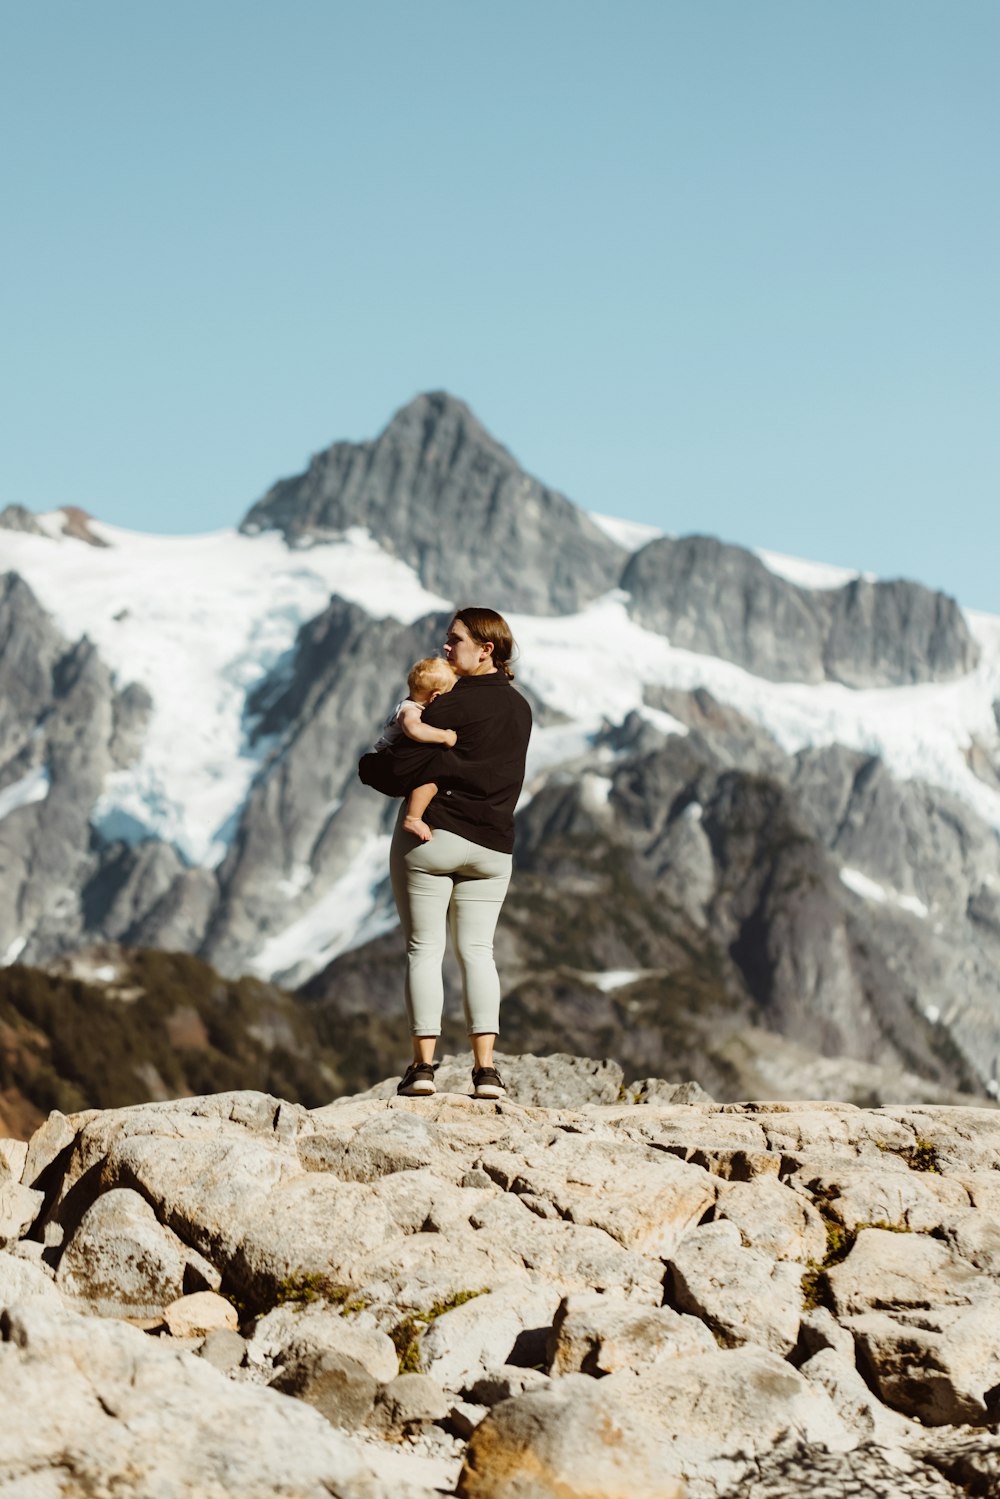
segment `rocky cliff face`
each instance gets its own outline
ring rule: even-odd
[[[148,694],[135,683],[118,690],[93,645],[85,638],[73,644],[62,638],[24,580],[9,572],[0,579],[0,801],[3,811],[3,835],[0,841],[0,932],[31,931],[39,948],[67,945],[83,936],[88,924],[86,889],[101,867],[103,855],[91,847],[90,817],[108,776],[134,756],[149,708]],[[7,963],[16,958],[26,943],[16,941],[5,950]]]
[[[384,661],[409,661],[424,654],[429,621],[409,629],[390,619],[375,623],[359,608],[335,597],[324,612],[301,631],[290,670],[260,684],[247,703],[252,732],[275,745],[242,811],[239,829],[218,876],[223,892],[203,941],[206,956],[227,971],[239,966],[242,956],[313,903],[315,885],[328,888],[348,871],[365,841],[380,832],[391,810],[387,804],[366,794],[357,777],[357,758],[370,745],[398,697],[397,683],[385,677]],[[286,883],[287,899],[275,902],[275,878]]]
[[[509,610],[536,613],[569,612],[616,584],[626,554],[569,500],[527,475],[463,404],[443,392],[422,395],[400,410],[374,443],[338,443],[314,458],[306,474],[277,483],[247,514],[243,530],[278,527],[289,540],[306,544],[354,526],[365,527],[415,568],[425,586],[465,604],[502,596]]]
[[[717,1106],[698,1089],[647,1080],[632,1099],[613,1063],[531,1056],[504,1058],[512,1095],[498,1105],[471,1100],[464,1066],[443,1065],[435,1098],[397,1099],[393,1080],[311,1112],[262,1093],[232,1093],[113,1111],[51,1116],[27,1144],[0,1139],[0,1359],[5,1419],[0,1442],[0,1486],[18,1492],[122,1492],[158,1498],[172,1486],[216,1496],[365,1499],[450,1493],[465,1499],[621,1499],[781,1499],[869,1492],[883,1499],[955,1499],[994,1492],[1000,1471],[996,1426],[1000,1363],[1000,1121],[990,1110],[763,1103]]]
[[[675,646],[733,661],[754,674],[775,681],[837,681],[857,689],[953,679],[975,668],[979,652],[955,600],[908,581],[872,582],[860,578],[833,590],[804,589],[773,573],[752,553],[709,537],[693,536],[679,539],[661,538],[650,542],[627,562],[620,585],[630,593],[630,612],[642,625],[669,636]]]

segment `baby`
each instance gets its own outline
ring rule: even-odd
[[[444,658],[431,657],[420,660],[412,667],[407,679],[409,696],[398,704],[384,725],[381,735],[373,747],[376,752],[391,751],[404,736],[417,742],[453,747],[458,739],[454,730],[434,728],[422,722],[422,714],[427,705],[455,685],[458,676]],[[432,838],[432,830],[423,819],[427,807],[437,792],[437,784],[432,782],[417,786],[408,796],[403,825],[406,830],[424,842]]]

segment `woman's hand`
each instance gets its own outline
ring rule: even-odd
[[[443,743],[448,747],[454,747],[457,742],[457,735],[455,731],[450,729],[442,731],[444,736]]]

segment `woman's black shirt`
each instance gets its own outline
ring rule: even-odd
[[[405,796],[418,785],[434,780],[440,789],[423,816],[430,826],[451,832],[498,852],[512,852],[514,841],[514,808],[523,784],[526,754],[532,721],[530,706],[500,670],[480,676],[461,676],[453,689],[437,698],[424,710],[423,721],[434,727],[455,729],[459,739],[454,749],[426,745],[404,738],[390,750],[364,755],[359,764],[359,775],[366,784],[390,797]]]

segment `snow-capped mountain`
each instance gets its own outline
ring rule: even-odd
[[[571,988],[571,1008],[605,995],[605,1023],[620,1030],[682,972],[678,952],[716,952],[717,984],[704,1013],[725,1004],[747,1022],[823,1053],[899,1063],[953,1086],[992,1085],[1000,1052],[1000,619],[963,613],[953,601],[913,583],[891,582],[587,514],[525,474],[461,403],[439,393],[412,401],[372,443],[336,444],[259,500],[239,529],[183,538],[135,534],[68,511],[34,517],[12,506],[0,519],[0,958],[39,962],[98,938],[196,952],[229,974],[250,971],[329,996],[374,981],[366,957],[395,939],[385,876],[391,808],[357,782],[354,765],[398,695],[410,660],[437,647],[454,604],[486,601],[508,614],[521,650],[517,679],[537,710],[517,853],[541,916],[512,905],[506,959],[515,990]],[[616,899],[604,890],[610,929],[561,916],[596,890],[589,850],[629,871]],[[774,883],[790,842],[811,852],[783,896]],[[809,921],[788,915],[803,887],[813,892]],[[558,924],[577,934],[576,945],[542,940]],[[752,849],[736,848],[734,829],[750,820]],[[661,913],[632,920],[648,896]]]

